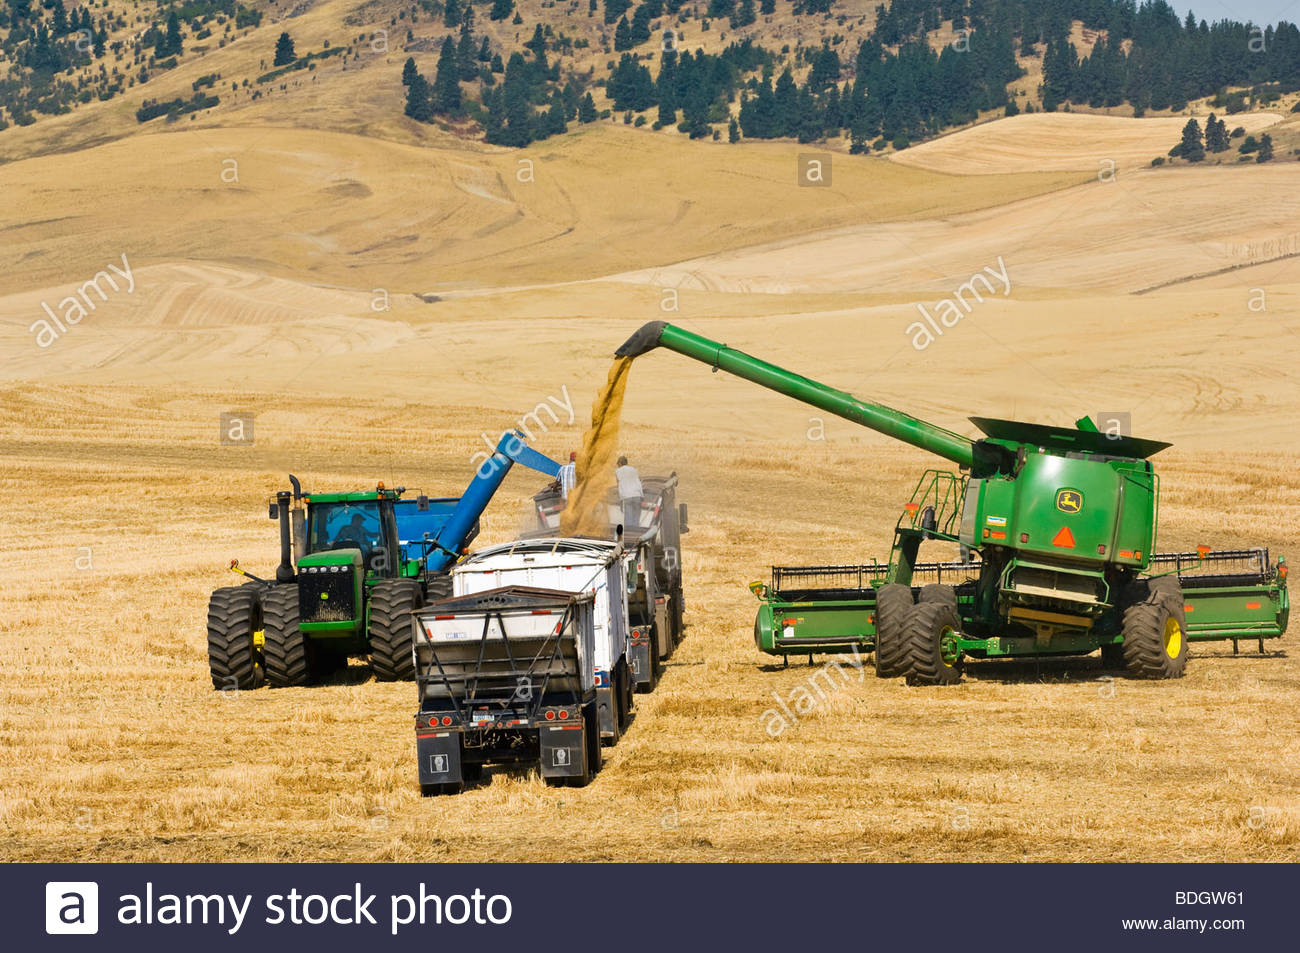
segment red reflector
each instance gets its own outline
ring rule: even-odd
[[[452,720],[450,716],[443,716],[441,720],[441,725],[447,726],[451,724]]]
[[[552,610],[547,610],[544,609],[540,610],[532,610],[531,614],[536,615],[547,615],[552,614]]]
[[[1257,602],[1247,602],[1245,607],[1249,610],[1257,610],[1261,608],[1261,603]]]
[[[904,505],[904,509],[909,513],[914,514],[919,510],[919,504],[911,502]]]
[[[545,714],[546,720],[554,720],[555,716],[555,712],[551,710],[547,710]]]
[[[559,715],[560,719],[567,719],[569,716],[569,712],[566,710],[560,710]]]
[[[1002,540],[1006,540],[1006,533],[1003,531],[992,531],[990,535],[992,539]]]
[[[1105,544],[1099,544],[1097,548],[1098,555],[1105,555],[1106,552],[1106,548]]]
[[[781,621],[783,626],[794,626],[798,619],[791,617],[789,618],[785,618]]]
[[[434,617],[435,621],[451,620],[457,617],[454,615],[438,615]]]
[[[1194,611],[1194,607],[1190,604],[1185,604],[1185,612],[1189,613]]]
[[[1023,545],[1023,543],[1028,543],[1029,539],[1029,534],[1025,533],[1020,533],[1020,541]]]
[[[1052,540],[1052,545],[1057,547],[1066,548],[1074,548],[1075,544],[1074,538],[1068,526],[1062,528]]]

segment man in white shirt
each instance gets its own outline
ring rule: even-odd
[[[563,499],[567,500],[572,489],[576,481],[576,452],[571,452],[569,456],[569,462],[561,466],[558,473],[558,480]]]
[[[623,514],[623,523],[625,530],[639,527],[643,489],[637,470],[628,464],[627,456],[619,456],[615,473]]]

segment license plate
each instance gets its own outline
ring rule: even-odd
[[[472,715],[472,722],[476,724],[484,722],[492,722],[496,720],[490,712],[474,712]]]

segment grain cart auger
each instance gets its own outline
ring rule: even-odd
[[[507,431],[490,457],[483,461],[461,497],[431,500],[425,495],[403,501],[404,487],[345,493],[304,493],[298,480],[290,475],[292,490],[279,491],[270,505],[270,517],[279,521],[281,555],[273,580],[253,576],[233,561],[230,568],[249,579],[247,584],[217,589],[210,598],[208,617],[209,667],[216,689],[250,689],[267,682],[276,687],[310,684],[346,664],[348,657],[367,656],[379,680],[410,680],[414,678],[412,610],[451,594],[448,572],[478,532],[478,520],[516,461],[554,478],[560,465],[527,446],[521,434]]]
[[[650,322],[635,333],[616,353],[629,358],[661,346],[939,455],[955,464],[959,471],[926,470],[896,526],[890,561],[882,565],[774,570],[774,587],[753,586],[765,603],[756,622],[756,639],[763,650],[778,655],[874,648],[880,677],[903,676],[912,684],[947,684],[960,679],[963,659],[1084,654],[1100,648],[1106,664],[1123,665],[1135,676],[1157,679],[1181,677],[1185,669],[1189,632],[1180,569],[1151,573],[1160,482],[1149,459],[1169,443],[1100,433],[1089,418],[1081,418],[1074,429],[979,417],[969,418],[984,435],[974,440],[879,404],[870,403],[664,322]],[[1204,638],[1251,638],[1231,630],[1255,631],[1260,638],[1281,634],[1286,623],[1285,561],[1281,561],[1265,589],[1230,590],[1257,610],[1254,622],[1222,618],[1199,635]],[[962,559],[946,563],[919,563],[919,548],[928,539],[957,547]],[[1204,550],[1188,559],[1187,571],[1224,556]]]

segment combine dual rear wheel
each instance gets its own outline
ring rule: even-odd
[[[264,673],[262,654],[255,638],[262,628],[261,586],[254,582],[245,585],[216,589],[210,597],[207,621],[209,668],[214,688],[221,690],[245,690],[257,688],[263,683]]]
[[[1122,650],[1125,664],[1133,676],[1146,679],[1168,679],[1181,677],[1185,671],[1188,651],[1184,602],[1180,584],[1172,576],[1140,581],[1130,587],[1123,618],[1124,640]]]
[[[394,579],[381,582],[374,586],[370,593],[369,622],[370,661],[377,679],[381,681],[413,680],[415,676],[413,649],[414,643],[414,620],[411,612],[424,604],[423,592],[418,582],[411,579]]]
[[[961,629],[955,592],[950,586],[931,585],[923,588],[916,605],[912,607],[907,619],[907,641],[909,657],[907,679],[909,685],[937,685],[954,684],[960,680],[962,672],[962,653],[955,641]]]
[[[913,607],[913,595],[910,587],[902,584],[887,584],[877,590],[875,662],[876,673],[881,679],[906,675],[909,657],[906,629],[908,615]]]
[[[299,629],[299,609],[298,586],[294,584],[279,584],[266,591],[262,599],[265,637],[264,651],[267,680],[272,687],[306,686],[313,676],[314,648]]]

